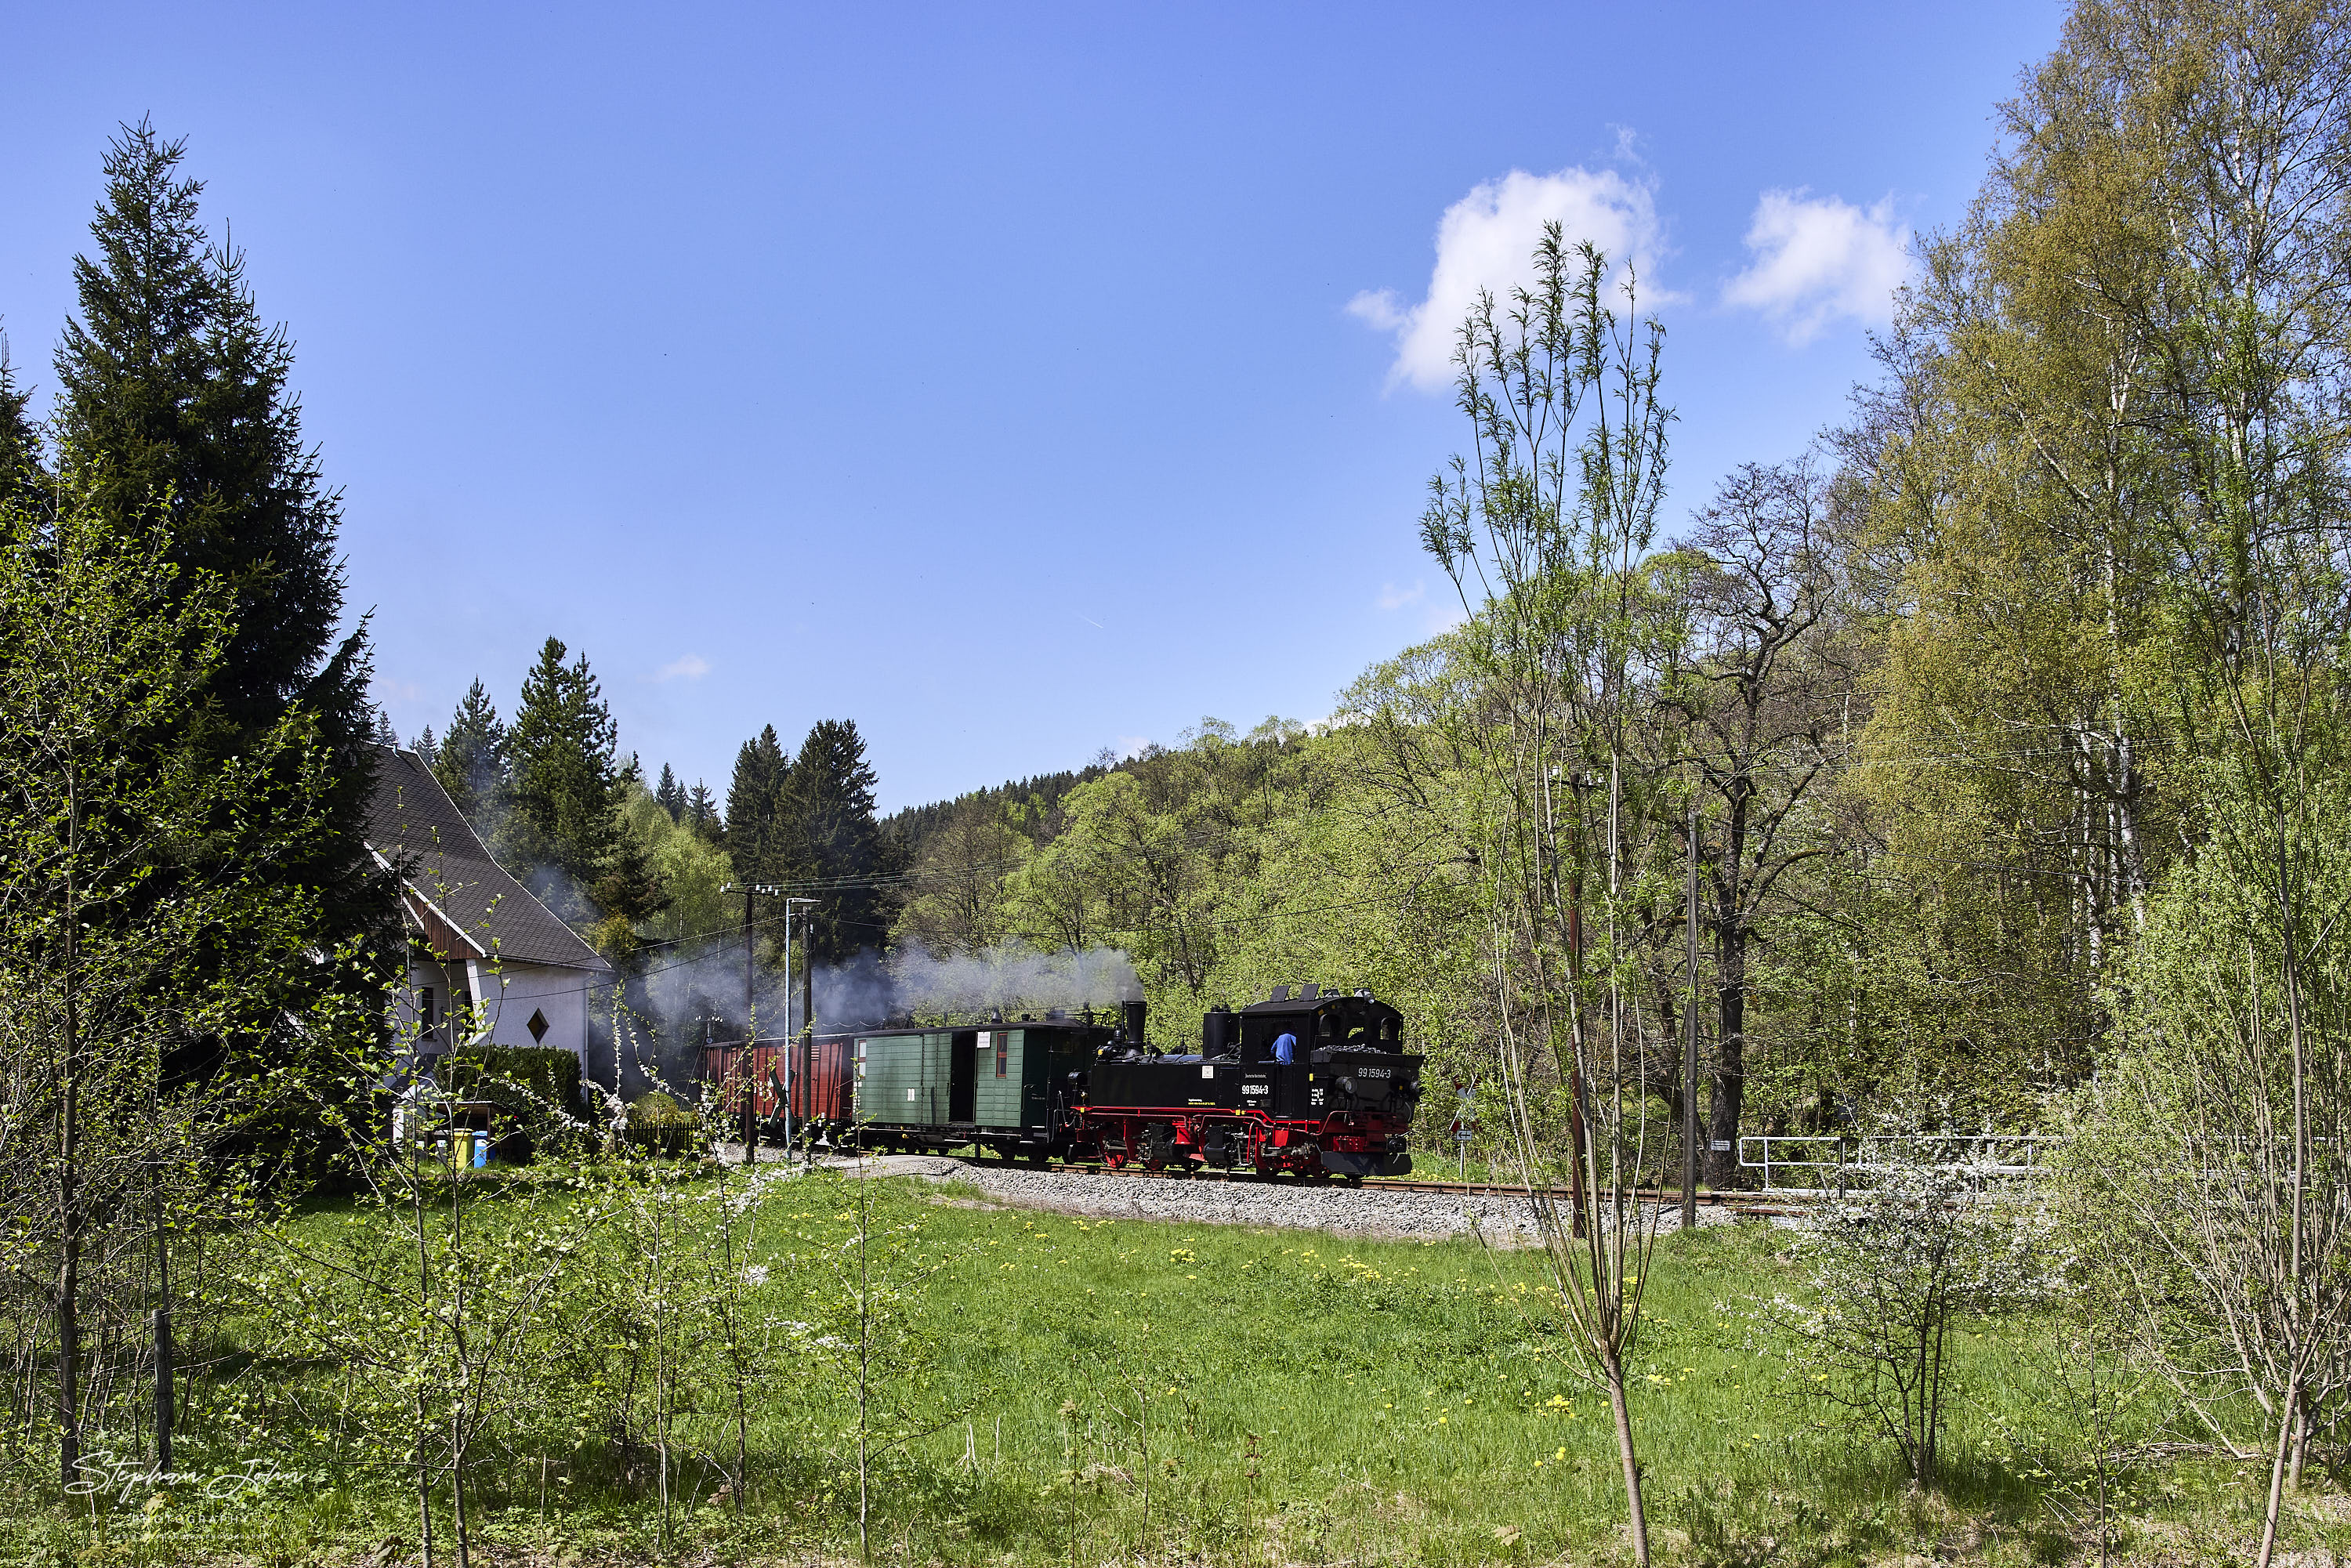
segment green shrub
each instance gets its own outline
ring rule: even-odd
[[[487,1099],[503,1103],[502,1089],[530,1097],[567,1117],[579,1118],[584,1114],[580,1061],[571,1051],[549,1048],[490,1047],[461,1047],[443,1062],[435,1074],[450,1092],[462,1097]]]
[[[627,1134],[632,1143],[652,1153],[667,1155],[682,1154],[696,1143],[701,1123],[695,1113],[665,1092],[653,1092],[630,1103],[627,1113]]]

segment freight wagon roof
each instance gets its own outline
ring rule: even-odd
[[[1090,1025],[1079,1019],[1035,1019],[1011,1018],[990,1021],[879,1026],[834,1030],[820,1030],[815,1038],[821,1040],[850,1040],[987,1030],[1061,1030],[1105,1032],[1116,1027],[1109,1019]]]

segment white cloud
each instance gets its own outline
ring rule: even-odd
[[[677,678],[697,679],[708,673],[711,667],[707,662],[698,654],[688,653],[659,668],[653,678],[658,683],[664,683]]]
[[[1384,583],[1375,601],[1376,608],[1384,612],[1391,612],[1420,601],[1424,596],[1424,585],[1416,580],[1409,589],[1400,589],[1392,583]]]
[[[1725,287],[1725,303],[1755,310],[1780,328],[1790,343],[1802,346],[1840,317],[1876,326],[1891,321],[1894,294],[1910,277],[1909,231],[1894,218],[1890,197],[1865,210],[1832,196],[1813,198],[1802,188],[1763,192],[1744,240],[1753,258],[1750,266]]]
[[[1628,259],[1642,280],[1645,299],[1663,302],[1668,296],[1649,286],[1663,243],[1651,185],[1607,170],[1594,172],[1573,166],[1542,176],[1514,170],[1501,178],[1481,183],[1447,210],[1437,225],[1436,261],[1425,299],[1408,307],[1390,289],[1364,291],[1348,303],[1347,310],[1376,329],[1395,334],[1398,349],[1390,379],[1430,390],[1448,384],[1453,374],[1450,359],[1458,329],[1482,288],[1506,305],[1510,287],[1531,280],[1531,254],[1547,222],[1559,221],[1570,244],[1589,240],[1619,267]]]

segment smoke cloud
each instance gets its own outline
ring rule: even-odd
[[[823,1033],[875,1026],[905,1014],[980,1016],[988,1013],[1102,1008],[1143,998],[1142,985],[1126,953],[1113,948],[1044,951],[1009,941],[972,955],[936,958],[916,946],[886,956],[869,948],[839,964],[819,966],[812,979],[815,1027]],[[755,999],[757,1030],[760,1039],[778,1039],[801,1025],[797,991],[764,959],[753,967],[747,998],[742,948],[722,938],[690,955],[667,955],[633,985],[618,1059],[624,1094],[641,1092],[657,1080],[674,1086],[695,1077],[703,1041],[726,1042],[743,1040]],[[616,1059],[609,1019],[599,1016],[587,1065],[590,1078],[609,1083]]]
[[[893,956],[891,965],[900,1009],[930,1012],[978,1013],[998,1009],[1035,1010],[1099,1007],[1143,998],[1142,985],[1126,953],[1114,949],[1068,949],[1047,953],[1018,942],[1006,942],[971,955],[937,958],[915,946]]]
[[[881,1024],[898,1008],[892,977],[881,956],[869,947],[839,965],[819,966],[813,978],[813,999],[818,1029],[829,1031]]]

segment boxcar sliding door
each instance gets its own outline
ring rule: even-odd
[[[977,1074],[976,1056],[976,1035],[974,1031],[956,1031],[950,1038],[949,1053],[950,1069],[947,1121],[958,1124],[970,1124],[975,1119],[975,1100]]]
[[[1012,1129],[1023,1125],[1022,1101],[1024,1030],[1000,1029],[977,1031],[973,1053],[975,1072],[974,1119],[981,1127]]]

